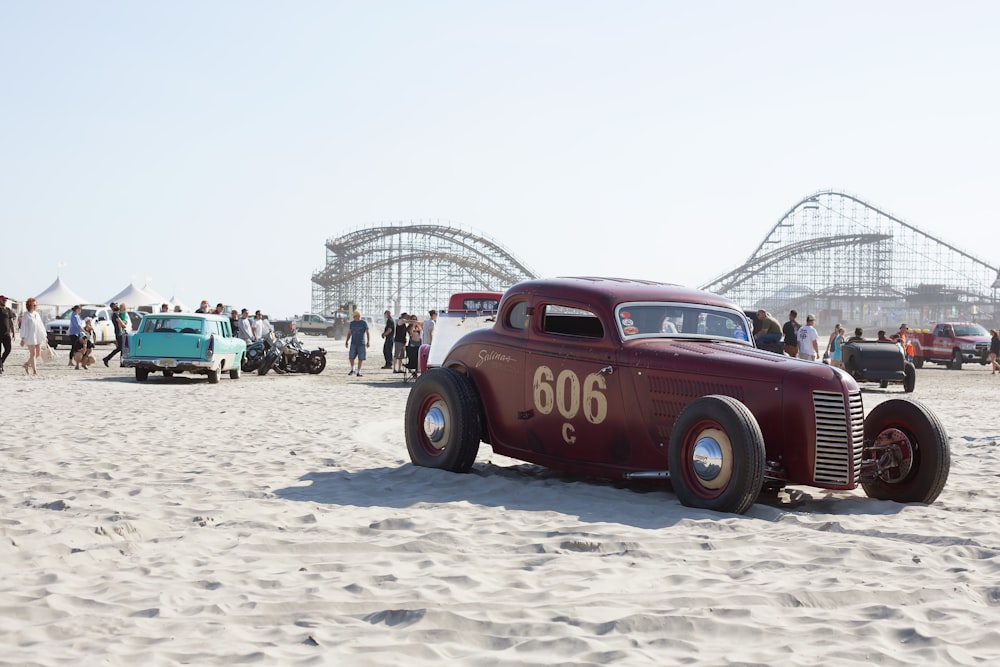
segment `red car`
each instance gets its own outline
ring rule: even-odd
[[[494,327],[466,333],[450,350],[441,366],[422,374],[407,397],[405,438],[412,463],[458,472],[471,470],[481,441],[489,443],[497,453],[568,472],[617,479],[667,479],[684,505],[737,513],[745,512],[765,487],[801,484],[830,489],[853,489],[860,483],[870,497],[903,502],[932,503],[944,487],[950,467],[948,436],[938,419],[921,403],[902,399],[886,400],[865,417],[859,385],[845,372],[830,366],[767,353],[754,347],[747,318],[735,303],[717,295],[662,283],[604,278],[565,278],[522,282],[504,293]]]

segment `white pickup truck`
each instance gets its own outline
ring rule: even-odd
[[[80,317],[85,320],[89,317],[95,330],[95,344],[113,344],[115,340],[114,324],[111,320],[113,314],[109,306],[94,304],[81,305]],[[73,341],[69,333],[70,325],[70,319],[73,313],[71,308],[62,313],[59,318],[49,321],[46,326],[48,345],[54,349],[60,344],[71,345]]]

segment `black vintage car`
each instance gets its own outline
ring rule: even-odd
[[[843,344],[842,357],[844,368],[857,382],[878,382],[883,389],[891,383],[902,383],[904,391],[908,393],[915,389],[915,366],[906,360],[902,350],[897,343],[857,341]]]

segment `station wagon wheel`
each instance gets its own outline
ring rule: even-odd
[[[466,375],[450,369],[434,368],[420,375],[409,394],[405,414],[405,438],[411,461],[416,465],[458,472],[469,472],[478,452],[482,429],[481,412],[478,394],[472,382]]]
[[[229,374],[230,378],[234,380],[238,380],[241,376],[241,370],[242,370],[241,366],[235,366],[234,368],[230,369]]]
[[[864,420],[864,446],[863,461],[872,465],[872,472],[862,480],[862,486],[868,497],[899,502],[931,503],[937,498],[946,483],[950,469],[950,449],[946,432],[939,420],[920,402],[903,399],[895,399],[878,404]]]
[[[675,492],[682,505],[734,513],[744,513],[758,496],[763,485],[765,452],[763,437],[756,419],[745,405],[733,398],[719,395],[697,398],[682,410],[672,430],[668,453],[670,479]]]
[[[149,370],[147,369],[137,367],[135,370],[136,380],[139,382],[143,382],[147,380],[149,375]]]
[[[209,369],[207,374],[208,376],[208,380],[210,384],[217,384],[220,379],[220,373],[218,369]]]

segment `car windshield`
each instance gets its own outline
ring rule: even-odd
[[[954,332],[955,336],[978,336],[987,337],[990,335],[985,328],[977,324],[968,324],[964,325],[954,325]]]
[[[203,333],[204,320],[196,318],[174,317],[159,317],[147,316],[142,319],[141,326],[141,332],[146,333],[180,333],[199,334]]]
[[[662,302],[622,303],[616,311],[618,325],[623,338],[627,340],[639,338],[672,338],[728,340],[751,345],[745,318],[739,311],[699,304]]]
[[[97,320],[97,310],[94,308],[90,308],[82,307],[80,311],[80,317],[84,319],[89,317]],[[58,319],[68,320],[72,318],[73,312],[72,307],[60,315]]]

